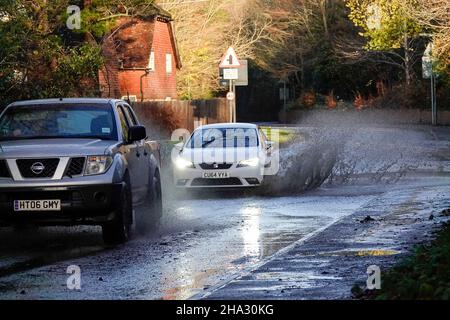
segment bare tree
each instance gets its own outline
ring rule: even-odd
[[[446,62],[447,65],[450,65],[450,1],[446,0],[417,0],[417,6],[414,8],[409,8],[408,13],[412,18],[417,20],[422,25],[426,27],[431,32],[434,45],[434,54]]]
[[[218,64],[223,54],[229,46],[233,46],[240,58],[255,59],[255,46],[264,39],[268,40],[272,22],[270,16],[265,14],[258,0],[244,0],[240,1],[228,0],[211,0],[203,1],[181,0],[163,0],[158,3],[173,15],[177,39],[184,67],[179,74],[178,89],[181,97],[190,99],[197,98],[208,98],[216,91],[220,90],[218,78],[219,73]]]

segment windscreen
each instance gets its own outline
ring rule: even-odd
[[[186,145],[187,148],[222,148],[253,147],[257,147],[259,144],[257,130],[253,128],[209,128],[207,129],[199,129],[194,132]]]
[[[7,109],[0,119],[0,140],[40,139],[43,138],[90,138],[110,140],[117,140],[117,133],[115,127],[114,115],[111,106],[107,104],[51,104],[47,105],[35,105],[13,106]]]

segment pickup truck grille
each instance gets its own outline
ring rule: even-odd
[[[52,178],[54,175],[58,166],[60,160],[57,157],[52,159],[20,159],[16,160],[17,165],[21,174],[23,178]]]
[[[8,169],[7,166],[6,160],[0,160],[0,178],[9,178],[11,177]]]
[[[65,176],[71,177],[73,176],[77,176],[83,174],[83,171],[85,163],[85,157],[80,157],[76,158],[71,158],[69,162],[69,163]]]

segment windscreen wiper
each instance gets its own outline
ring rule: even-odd
[[[206,147],[207,146],[217,140],[215,138],[211,138],[213,139],[206,141],[202,143],[202,148]]]

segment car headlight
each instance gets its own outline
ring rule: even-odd
[[[85,175],[96,175],[105,173],[109,168],[113,162],[112,157],[108,156],[90,156],[87,158],[87,162],[85,170]]]
[[[236,166],[239,168],[240,167],[257,167],[259,164],[259,158],[253,158],[245,160],[238,162],[240,163]]]
[[[195,166],[192,162],[181,157],[178,157],[175,161],[175,165],[177,168],[181,170],[187,168],[195,168]]]

